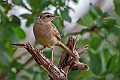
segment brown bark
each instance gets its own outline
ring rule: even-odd
[[[46,71],[47,71],[48,74],[50,78],[50,80],[68,80],[67,77],[68,73],[72,70],[86,70],[86,72],[89,68],[88,65],[80,62],[79,59],[81,54],[85,52],[88,48],[88,45],[84,46],[84,47],[79,49],[79,48],[76,47],[76,42],[74,38],[71,37],[70,36],[67,44],[68,48],[69,48],[74,52],[72,53],[76,55],[76,59],[75,59],[70,56],[65,52],[63,54],[61,57],[61,58],[58,65],[56,67],[53,62],[52,63],[50,59],[46,58],[42,52],[42,51],[39,50],[32,47],[29,43],[23,44],[11,44],[14,45],[19,46],[23,46],[32,56],[34,59],[38,64],[38,65]]]

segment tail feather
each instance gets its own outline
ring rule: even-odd
[[[74,58],[76,58],[76,57],[69,48],[62,43],[63,42],[58,41],[58,44],[57,45],[59,46],[64,50],[71,56]]]

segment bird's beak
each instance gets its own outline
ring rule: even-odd
[[[54,16],[54,18],[60,18],[60,16]]]

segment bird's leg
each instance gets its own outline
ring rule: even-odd
[[[52,53],[52,58],[51,59],[53,63],[54,54],[54,51],[52,47],[51,49]]]
[[[48,69],[50,68],[50,67],[53,63],[53,59],[54,53],[53,48],[51,48],[52,54],[52,56],[50,62],[50,66],[49,64]]]
[[[42,53],[43,51],[43,50],[47,47],[43,46],[40,50]]]

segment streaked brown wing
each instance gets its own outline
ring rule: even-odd
[[[52,26],[54,30],[54,34],[59,41],[61,40],[61,38],[60,34],[57,29],[55,25],[52,23]]]

